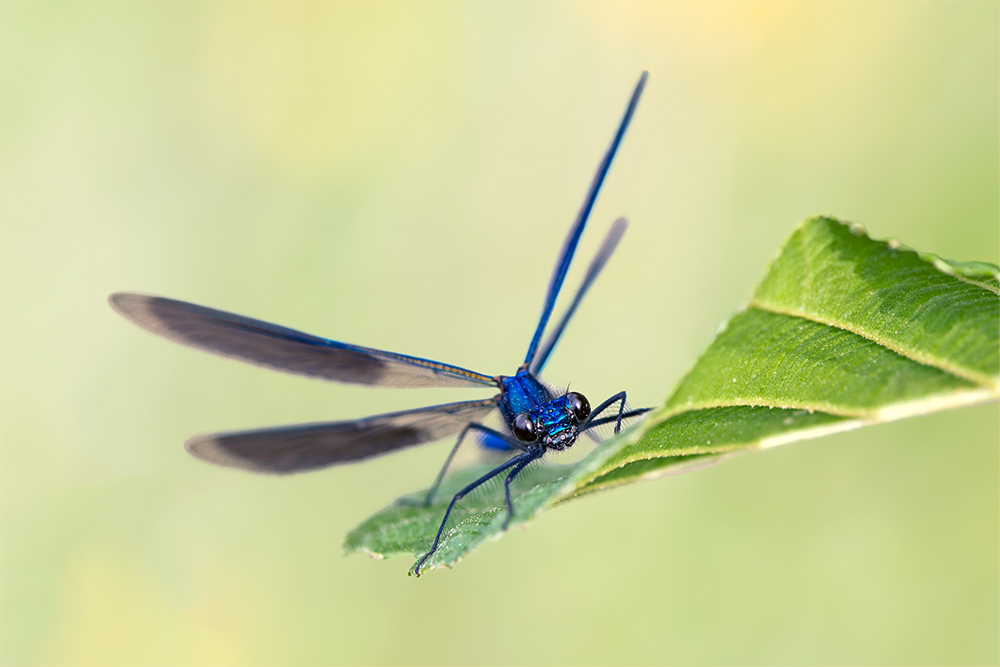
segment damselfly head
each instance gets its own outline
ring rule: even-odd
[[[546,449],[561,451],[570,447],[574,444],[580,433],[579,425],[584,424],[591,413],[591,407],[585,396],[576,392],[571,392],[516,415],[511,426],[512,433],[523,444],[539,444]]]
[[[520,442],[528,444],[536,442],[538,438],[538,429],[535,420],[527,412],[518,414],[515,418],[512,428],[513,433]]]
[[[591,407],[586,397],[578,392],[571,392],[566,395],[566,404],[572,415],[576,420],[578,424],[584,422],[591,413]]]

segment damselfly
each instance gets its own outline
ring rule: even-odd
[[[563,450],[572,446],[581,434],[601,425],[613,423],[616,434],[624,421],[649,409],[628,410],[624,390],[593,407],[581,393],[557,391],[538,378],[572,315],[619,242],[627,224],[623,217],[615,221],[588,269],[569,307],[542,344],[542,339],[579,240],[603,182],[633,114],[647,79],[642,73],[609,148],[603,158],[556,263],[538,323],[522,365],[513,376],[491,376],[444,363],[334,341],[245,317],[167,298],[131,293],[115,293],[108,298],[113,309],[147,330],[180,343],[272,369],[342,382],[400,387],[494,387],[500,392],[488,399],[457,402],[373,416],[357,420],[308,424],[197,436],[186,441],[185,448],[196,457],[217,464],[258,472],[287,474],[361,460],[414,445],[435,441],[458,432],[459,437],[424,501],[429,507],[462,442],[470,435],[488,448],[508,453],[509,458],[456,493],[447,508],[433,542],[413,570],[418,576],[426,560],[437,550],[447,522],[457,502],[480,485],[505,473],[505,530],[514,514],[510,483],[529,465],[550,450]],[[494,429],[481,422],[497,409],[504,425]]]

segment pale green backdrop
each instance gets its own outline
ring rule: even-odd
[[[344,533],[396,497],[429,484],[450,445],[443,442],[358,465],[290,478],[264,478],[209,466],[186,455],[180,444],[192,433],[354,417],[480,394],[346,387],[282,375],[183,348],[142,332],[113,313],[104,301],[112,290],[136,290],[182,298],[360,344],[440,359],[491,374],[513,372],[523,357],[555,256],[638,75],[649,69],[649,85],[580,248],[589,255],[615,216],[629,215],[632,227],[547,369],[546,378],[598,398],[626,388],[634,405],[658,404],[726,317],[745,300],[779,243],[806,215],[824,213],[863,223],[873,234],[956,259],[998,261],[1000,17],[997,3],[211,3],[4,3],[0,27],[2,504],[0,659],[6,664],[930,664],[998,662],[998,411],[995,405],[886,425],[738,458],[716,467],[575,502],[482,549],[455,569],[408,579],[409,560],[376,561],[341,555]]]

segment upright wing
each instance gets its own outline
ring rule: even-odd
[[[497,398],[453,403],[375,416],[353,421],[319,423],[199,436],[189,439],[184,447],[196,457],[216,464],[258,472],[284,474],[305,471],[362,460],[407,447],[436,440],[457,432],[467,424],[485,417],[497,404]]]
[[[544,303],[542,315],[537,326],[524,361],[526,365],[531,366],[534,359],[543,333],[546,327],[581,235],[612,161],[633,115],[647,79],[647,72],[643,72],[635,88],[611,145],[599,165],[582,207],[565,241],[550,282]]]
[[[404,387],[460,387],[497,386],[492,377],[440,362],[352,345],[318,337],[262,321],[167,298],[130,293],[116,293],[109,296],[109,303],[118,313],[147,330],[182,344],[280,371],[350,383]]]

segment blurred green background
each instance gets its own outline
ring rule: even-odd
[[[350,342],[439,359],[492,374],[515,371],[530,338],[553,260],[641,69],[650,70],[650,83],[580,246],[586,260],[615,216],[629,215],[632,227],[550,363],[546,378],[598,398],[626,388],[633,405],[657,405],[726,317],[745,300],[781,240],[807,215],[827,212],[946,258],[999,261],[1000,14],[997,3],[234,3],[4,3],[0,28],[0,83],[2,542],[0,656],[5,664],[231,664],[998,663],[998,408],[992,405],[866,429],[728,461],[717,467],[573,502],[476,553],[455,569],[407,579],[408,560],[377,561],[341,555],[345,532],[401,494],[427,487],[450,446],[446,441],[365,463],[291,478],[260,477],[205,465],[185,454],[180,443],[194,433],[343,418],[472,397],[469,392],[359,388],[287,376],[180,347],[142,332],[113,313],[104,300],[112,290],[144,291],[194,301]]]

